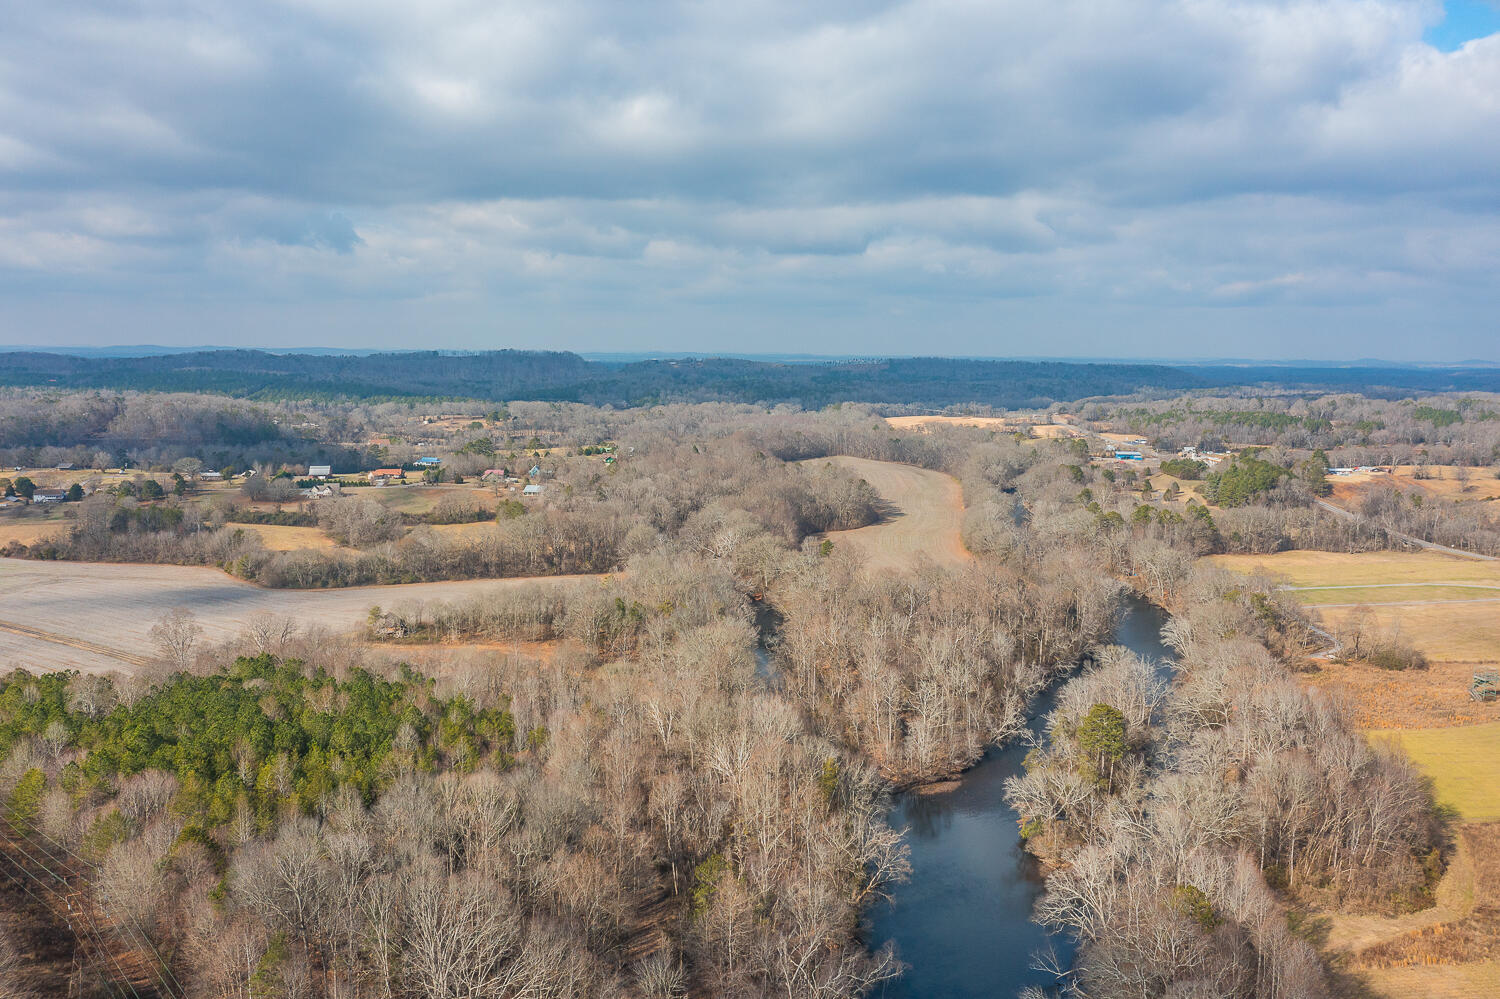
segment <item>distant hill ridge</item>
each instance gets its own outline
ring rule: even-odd
[[[277,353],[262,350],[228,349],[141,356],[87,356],[31,351],[0,353],[0,385],[219,393],[250,398],[396,398],[431,397],[568,401],[625,406],[682,401],[789,402],[812,408],[848,401],[939,406],[969,402],[1004,407],[1032,406],[1097,396],[1258,384],[1371,391],[1500,391],[1500,370],[1489,367],[1451,368],[1216,366],[924,358],[900,358],[794,363],[715,357],[592,362],[570,352],[510,350],[464,353],[433,351],[365,354]]]

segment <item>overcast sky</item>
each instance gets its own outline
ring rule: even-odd
[[[579,2],[572,0],[10,0],[0,4],[0,342],[209,344],[1080,356],[1500,359],[1500,10],[1479,0],[1281,2],[1182,0]]]

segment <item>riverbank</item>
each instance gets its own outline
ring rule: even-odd
[[[899,958],[910,966],[905,974],[876,993],[884,999],[925,999],[940,996],[962,999],[1011,995],[1028,985],[1045,987],[1057,984],[1058,975],[1033,968],[1037,954],[1046,954],[1056,968],[1065,968],[1073,961],[1073,943],[1031,921],[1035,903],[1045,890],[1043,865],[1024,849],[1019,816],[1004,798],[1004,781],[1021,773],[1030,744],[1021,732],[1038,733],[1067,674],[1060,675],[1032,700],[1027,724],[1003,745],[992,749],[958,779],[916,786],[896,794],[888,822],[904,832],[911,851],[911,881],[896,888],[892,904],[869,913],[867,938],[876,944],[894,940]],[[1146,659],[1165,660],[1171,655],[1159,638],[1167,614],[1137,594],[1126,594],[1111,639]]]

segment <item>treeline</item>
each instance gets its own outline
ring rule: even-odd
[[[1218,450],[1226,444],[1276,446],[1303,449],[1323,449],[1334,455],[1337,464],[1409,464],[1427,460],[1481,466],[1500,460],[1500,398],[1496,372],[1483,387],[1468,394],[1418,396],[1413,393],[1450,390],[1440,383],[1413,384],[1410,390],[1396,394],[1379,392],[1374,381],[1367,386],[1352,385],[1335,394],[1295,390],[1295,383],[1220,395],[1204,393],[1167,400],[1088,402],[1080,414],[1095,426],[1106,424],[1148,437],[1159,450],[1172,451],[1189,444],[1203,450]]]
[[[1175,590],[1177,611],[1165,634],[1179,655],[1169,684],[1161,668],[1119,648],[1105,650],[1097,665],[1066,684],[1022,776],[1007,781],[1007,795],[1024,818],[1029,848],[1064,865],[1049,876],[1038,918],[1080,941],[1074,979],[1082,992],[1103,997],[1174,995],[1319,997],[1330,994],[1330,983],[1314,948],[1294,931],[1276,889],[1303,903],[1398,913],[1428,906],[1443,863],[1428,787],[1409,762],[1371,746],[1323,696],[1302,689],[1266,648],[1278,619],[1238,578],[1213,570],[1196,570]]]

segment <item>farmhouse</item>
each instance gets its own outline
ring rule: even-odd
[[[440,458],[434,457],[421,457],[416,460],[416,464],[426,467],[437,467],[442,463]]]
[[[540,496],[543,491],[543,486],[535,484],[525,485],[522,491],[523,497],[533,497]]]
[[[59,489],[36,489],[33,493],[31,500],[34,503],[58,503],[63,502],[66,498],[66,491]]]
[[[330,465],[322,464],[324,465],[310,465],[308,469],[308,476],[314,478],[327,478],[332,474]]]
[[[199,478],[204,481],[222,481],[224,477],[222,473],[218,471],[204,471],[199,474]]]
[[[368,480],[375,485],[384,485],[393,480],[404,479],[404,470],[400,468],[379,468],[368,473]]]
[[[484,471],[481,476],[481,480],[488,479],[505,479],[507,476],[507,470],[503,468],[492,468]]]

